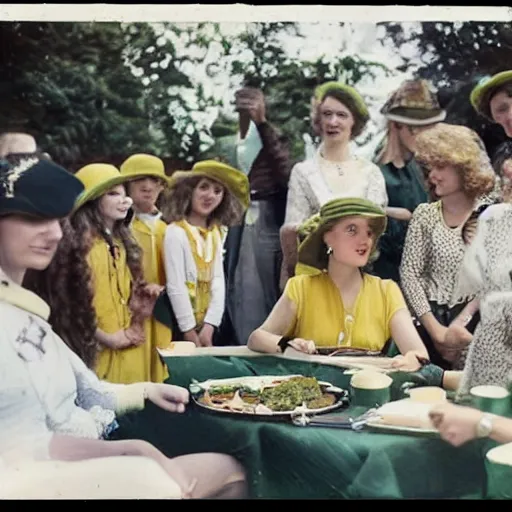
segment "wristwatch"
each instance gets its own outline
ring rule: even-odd
[[[477,425],[476,431],[478,438],[484,438],[488,437],[491,433],[493,428],[493,417],[489,414],[483,414]]]

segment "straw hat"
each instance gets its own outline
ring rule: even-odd
[[[198,177],[204,177],[221,183],[242,205],[246,210],[250,202],[249,182],[247,177],[243,172],[228,165],[214,160],[207,160],[196,163],[190,171],[175,171],[172,175],[169,181],[172,188],[182,180],[191,179]]]
[[[416,126],[423,126],[442,121],[446,118],[446,111],[441,108],[436,95],[429,88],[427,81],[422,79],[418,80],[407,80],[395,91],[391,95],[380,111],[388,120]]]
[[[115,186],[130,181],[133,177],[121,174],[115,166],[109,164],[99,163],[86,165],[76,172],[75,176],[83,183],[84,190],[77,200],[74,209],[78,209],[86,203],[100,197]]]
[[[511,70],[498,73],[492,76],[487,76],[481,79],[472,91],[470,95],[470,101],[475,110],[481,115],[494,122],[490,109],[490,100],[496,91],[508,82],[512,82],[512,70]]]
[[[152,177],[160,179],[167,184],[169,182],[169,178],[165,173],[165,169],[163,161],[159,158],[155,156],[147,154],[134,154],[126,159],[120,166],[120,172],[122,176],[129,177],[131,181],[147,177]]]

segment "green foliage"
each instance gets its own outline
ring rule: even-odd
[[[237,130],[237,120],[226,104],[225,87],[209,87],[210,83],[228,83],[233,92],[243,83],[262,88],[266,96],[269,120],[287,135],[292,145],[292,156],[300,160],[304,154],[302,134],[310,132],[310,98],[315,86],[327,80],[342,79],[353,85],[383,66],[343,52],[333,61],[323,58],[309,62],[288,54],[283,43],[284,36],[303,39],[296,23],[249,23],[243,34],[227,35],[219,23],[102,23],[0,22],[0,131],[23,130],[33,134],[41,147],[62,164],[72,169],[93,161],[118,161],[133,152],[147,152],[188,163],[201,157],[210,145],[208,154],[233,157],[229,147]],[[201,115],[206,114],[216,107],[220,113],[211,128]],[[205,77],[197,78],[196,70],[205,67]],[[214,138],[220,143],[212,146]]]
[[[428,79],[437,85],[445,85],[457,82],[465,82],[479,75],[490,74],[509,69],[512,58],[512,27],[511,23],[489,22],[422,22],[419,26],[419,30],[413,30],[407,35],[401,23],[394,23],[386,24],[386,37],[399,48],[406,43],[417,45],[419,51],[423,58],[418,70],[418,75]],[[425,57],[430,54],[430,58]]]
[[[341,50],[338,59],[332,60],[321,57],[314,61],[306,61],[291,57],[284,51],[282,40],[284,34],[299,38],[304,38],[296,23],[252,23],[248,32],[242,35],[236,43],[225,43],[226,53],[234,58],[226,72],[235,77],[240,77],[240,81],[247,85],[261,88],[267,99],[267,117],[287,136],[291,146],[291,155],[294,160],[301,160],[304,156],[304,143],[301,135],[307,133],[313,137],[310,115],[311,96],[316,86],[330,80],[344,80],[347,84],[356,86],[367,74],[374,76],[377,69],[389,72],[382,64],[363,60],[356,55],[344,55]],[[252,51],[253,60],[241,60],[239,56]]]
[[[192,122],[190,115],[191,109],[177,92],[169,92],[169,86],[192,88],[189,77],[178,69],[184,58],[178,58],[172,42],[158,36],[150,24],[92,23],[0,23],[0,41],[3,46],[0,109],[0,127],[1,131],[20,130],[32,133],[40,145],[62,164],[74,168],[92,160],[108,160],[116,156],[138,151],[152,152],[163,157],[182,155],[186,157],[198,153],[200,144],[199,135],[195,133],[183,144],[184,129]],[[182,129],[176,127],[175,111],[180,112]],[[208,99],[199,98],[201,107],[208,103]],[[171,100],[176,106],[173,112],[168,111]]]

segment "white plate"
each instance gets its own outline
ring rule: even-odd
[[[374,420],[371,420],[366,423],[367,427],[384,431],[392,433],[415,434],[424,434],[439,435],[439,432],[435,429],[418,428],[384,424]]]

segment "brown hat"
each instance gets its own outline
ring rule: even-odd
[[[435,93],[431,91],[426,80],[421,79],[405,81],[390,97],[380,111],[388,120],[399,122],[406,124],[419,126],[431,124],[445,120],[446,115],[446,111],[441,108]]]

